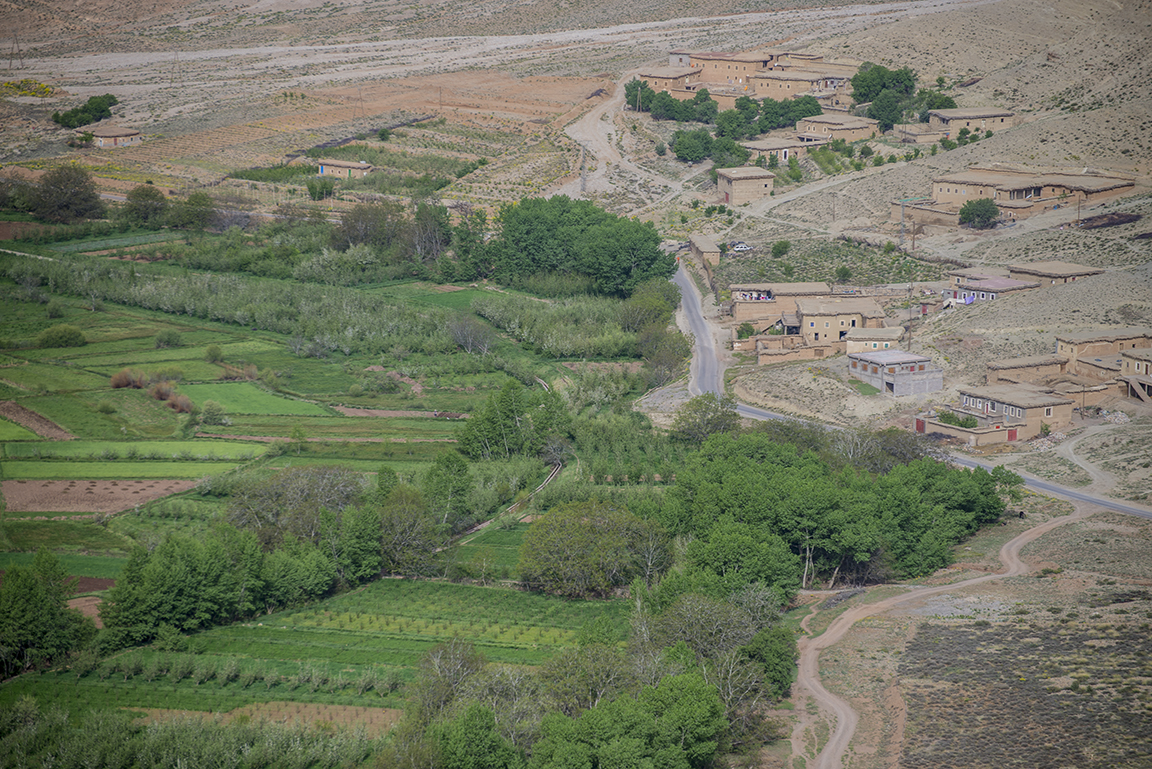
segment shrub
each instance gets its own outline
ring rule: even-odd
[[[161,401],[168,401],[174,393],[175,389],[171,382],[162,381],[154,384],[149,388],[148,395],[154,399]]]
[[[755,328],[749,322],[744,322],[738,327],[737,331],[738,339],[746,339],[755,335]]]
[[[182,345],[180,333],[173,329],[166,329],[157,334],[155,338],[155,349],[162,349],[178,347]]]
[[[203,405],[200,416],[201,423],[207,425],[223,425],[228,423],[225,410],[218,402],[211,400],[206,400]]]
[[[977,229],[986,229],[992,227],[1000,216],[999,208],[991,198],[978,198],[965,202],[959,211],[959,223],[968,224]]]
[[[223,359],[222,349],[217,345],[213,344],[208,346],[205,351],[205,361],[211,363],[220,363]]]
[[[775,242],[772,247],[771,252],[773,258],[781,258],[789,252],[791,248],[791,243],[787,240],[781,240]]]
[[[66,305],[57,299],[54,299],[49,301],[46,307],[46,316],[50,319],[55,319],[63,317]]]
[[[978,425],[977,419],[973,416],[966,416],[962,417],[950,411],[942,411],[937,416],[938,421],[942,423],[968,429],[976,428]]]
[[[83,333],[77,327],[67,324],[58,324],[42,331],[37,337],[37,346],[43,348],[54,348],[77,347],[86,345],[86,339]]]
[[[96,407],[96,412],[103,414],[111,414],[116,412],[116,406],[107,400],[101,400]]]
[[[188,396],[181,394],[174,394],[168,401],[168,406],[178,413],[192,413],[194,410],[194,405],[192,401]]]
[[[148,378],[146,374],[126,368],[111,376],[111,386],[114,388],[127,388],[142,389],[148,384]]]
[[[666,152],[666,147],[665,143],[661,141],[656,144],[655,149],[656,154],[661,157],[665,156]]]

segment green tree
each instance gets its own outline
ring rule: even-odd
[[[845,265],[839,265],[835,271],[835,278],[837,282],[844,283],[848,281],[852,276],[851,269]]]
[[[714,433],[731,432],[739,428],[740,420],[734,399],[728,396],[720,396],[710,392],[691,399],[677,411],[672,427],[672,433],[679,439],[690,444],[698,444]]]
[[[644,522],[622,507],[598,501],[561,504],[534,522],[526,534],[521,548],[518,569],[522,582],[537,590],[572,597],[607,596],[614,588],[627,584],[640,572],[642,547],[652,524]]]
[[[473,702],[458,715],[437,729],[444,769],[518,769],[524,765],[523,759],[513,746],[499,733],[493,712],[482,704]]]
[[[60,223],[68,223],[81,219],[101,218],[104,214],[105,207],[98,194],[90,170],[75,163],[56,167],[44,174],[36,185],[32,200],[32,212],[42,220]]]
[[[150,184],[143,184],[135,187],[127,193],[125,204],[122,209],[122,214],[124,218],[136,225],[146,227],[158,227],[165,222],[168,209],[168,202],[161,190]]]
[[[168,223],[171,227],[196,231],[202,231],[210,227],[217,217],[217,213],[214,200],[205,192],[199,191],[190,194],[187,198],[174,202],[169,208]]]
[[[765,688],[771,696],[780,699],[787,697],[797,672],[796,664],[799,654],[794,632],[785,627],[776,626],[761,630],[743,649],[747,656],[761,666]]]
[[[778,259],[783,257],[791,250],[791,243],[787,240],[779,240],[774,243],[771,250],[772,257]]]
[[[91,640],[97,632],[92,620],[66,605],[69,597],[75,590],[76,580],[69,577],[57,557],[45,548],[40,548],[29,567],[15,566],[8,569],[0,586],[0,669],[5,677],[45,664],[59,661]]]
[[[959,223],[968,224],[977,229],[987,229],[995,225],[1000,216],[1000,212],[995,202],[990,198],[981,197],[970,200],[963,204],[959,213]]]
[[[891,130],[894,124],[902,121],[903,103],[901,95],[892,89],[884,89],[871,103],[867,111],[868,117],[879,121],[879,131],[884,132]]]
[[[424,498],[428,500],[441,525],[454,532],[462,530],[471,523],[468,513],[469,496],[475,485],[466,460],[456,451],[441,453],[426,472],[423,483]]]

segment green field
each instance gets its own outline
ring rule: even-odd
[[[118,578],[126,559],[115,557],[66,554],[62,554],[57,557],[69,575],[76,576],[113,579]],[[32,552],[22,553],[0,553],[0,570],[6,570],[16,566],[30,566],[35,556]]]
[[[37,441],[41,440],[40,436],[19,425],[13,423],[6,420],[0,419],[0,442],[17,441]]]
[[[520,547],[530,524],[519,523],[510,529],[502,529],[495,525],[488,526],[477,536],[470,538],[456,549],[456,560],[475,571],[495,568],[502,575],[504,569],[510,577],[515,577]]]
[[[353,438],[367,438],[442,439],[452,438],[459,424],[456,420],[425,418],[346,417],[342,416],[305,417],[291,420],[270,416],[248,415],[231,416],[232,425],[205,426],[203,431],[215,434],[290,437],[294,427],[299,426],[308,438],[327,438],[335,440],[345,440]]]
[[[196,479],[221,473],[233,468],[236,464],[229,462],[174,461],[59,461],[7,460],[2,463],[3,479],[152,479]]]
[[[191,639],[202,653],[189,658],[192,666],[218,670],[234,660],[239,670],[259,671],[260,676],[246,685],[238,678],[222,685],[216,676],[198,684],[189,677],[176,681],[171,673],[149,676],[144,672],[161,660],[169,669],[178,657],[148,649],[118,655],[140,655],[141,670],[133,674],[94,672],[82,677],[67,673],[47,673],[22,677],[0,689],[0,703],[9,703],[27,693],[76,713],[93,707],[149,707],[223,712],[257,701],[317,702],[360,706],[401,705],[397,695],[382,699],[379,690],[357,693],[355,683],[366,675],[408,680],[422,655],[437,644],[457,637],[470,641],[492,662],[537,666],[561,649],[575,644],[575,632],[597,617],[608,616],[621,629],[630,604],[624,601],[596,602],[572,601],[513,590],[407,580],[381,580],[353,592],[301,610],[276,613],[251,621],[205,631]],[[104,669],[117,667],[118,658],[102,663]],[[326,681],[318,685],[314,670]]]
[[[268,448],[267,444],[250,442],[209,439],[181,441],[132,441],[126,442],[78,440],[74,441],[45,443],[37,445],[10,445],[2,447],[6,459],[27,459],[74,458],[96,460],[138,459],[161,460],[247,460],[263,454]]]
[[[85,521],[53,521],[5,520],[4,531],[15,551],[33,552],[44,546],[60,553],[77,553],[86,554],[93,552],[127,554],[131,546],[131,541],[94,523]]]
[[[331,411],[312,403],[293,400],[276,395],[247,382],[236,383],[180,385],[179,391],[187,395],[196,403],[201,404],[208,400],[216,401],[230,414],[249,414],[303,416],[323,416],[330,415]]]

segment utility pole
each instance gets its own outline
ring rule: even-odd
[[[905,226],[905,204],[911,202],[926,200],[931,199],[928,197],[917,197],[913,198],[899,199],[901,206],[901,217],[900,226],[899,245],[903,246],[904,242]]]
[[[581,168],[580,175],[580,188],[581,196],[585,195],[586,187],[586,145],[581,144],[580,164]]]

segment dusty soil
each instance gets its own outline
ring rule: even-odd
[[[53,422],[25,407],[12,401],[0,401],[0,415],[23,426],[41,436],[53,440],[71,440],[75,437]]]
[[[78,598],[70,599],[67,603],[70,608],[78,610],[84,615],[92,618],[97,628],[103,628],[103,624],[99,614],[99,608],[102,602],[101,598],[93,596],[85,596]],[[101,580],[110,584],[100,587],[86,589],[81,588],[81,592],[85,592],[108,589],[114,584],[114,580]]]
[[[41,512],[114,513],[179,492],[193,488],[197,482],[193,480],[101,480],[8,480],[2,482],[2,491],[8,512]]]

